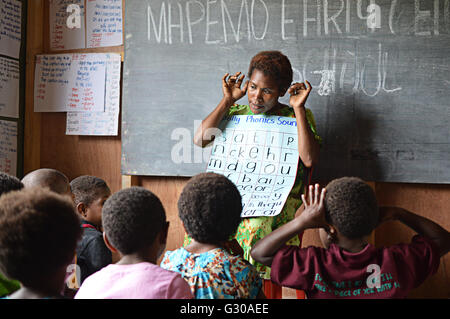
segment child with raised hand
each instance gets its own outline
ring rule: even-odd
[[[235,185],[223,175],[212,173],[204,173],[195,176],[189,180],[183,189],[178,202],[179,216],[187,233],[192,239],[190,244],[174,251],[167,251],[161,263],[161,267],[180,273],[189,284],[196,299],[217,299],[264,298],[262,291],[262,282],[255,268],[240,256],[231,254],[227,248],[230,238],[235,232],[241,220],[240,214],[242,209],[241,196]]]
[[[79,243],[77,249],[77,264],[80,268],[81,273],[80,278],[80,284],[89,276],[95,272],[112,263],[112,256],[111,252],[106,246],[103,240],[102,221],[102,208],[104,203],[111,194],[111,192],[106,182],[100,178],[94,176],[84,175],[73,179],[70,183],[70,187],[76,208],[81,217],[81,226],[83,229],[83,234],[82,239]]]
[[[191,299],[192,295],[189,286],[177,273],[165,270],[156,265],[157,260],[165,248],[169,224],[166,220],[165,211],[158,197],[150,191],[140,187],[131,187],[120,191],[112,195],[106,202],[103,208],[103,214],[104,239],[109,249],[116,251],[121,255],[121,259],[115,264],[110,265],[92,275],[84,281],[74,299],[119,299],[123,298],[132,299]]]
[[[293,83],[293,71],[289,59],[279,51],[262,51],[255,55],[250,62],[248,73],[248,81],[243,85],[245,75],[238,72],[232,75],[226,74],[222,79],[222,85],[223,97],[216,107],[202,122],[195,134],[194,143],[199,146],[204,147],[213,141],[215,137],[211,132],[216,131],[219,124],[225,116],[242,115],[275,115],[295,118],[297,123],[298,147],[300,158],[294,185],[280,214],[276,216],[243,218],[236,233],[236,239],[244,252],[244,258],[254,265],[264,279],[270,280],[270,268],[255,261],[251,258],[250,251],[254,244],[277,228],[293,219],[297,210],[302,204],[299,194],[303,193],[304,183],[308,176],[308,172],[318,160],[321,140],[316,131],[314,118],[310,109],[306,108],[306,102],[312,89],[310,82],[300,83]],[[288,242],[292,245],[300,246],[300,238],[296,235]],[[287,92],[290,96],[288,105],[284,104],[279,101]],[[246,94],[248,98],[248,105],[235,104]],[[185,244],[189,243],[189,238],[185,238]]]
[[[11,192],[0,197],[0,270],[7,278],[14,278],[21,282],[21,288],[6,298],[15,299],[37,299],[62,298],[61,292],[64,288],[67,267],[71,264],[74,255],[77,242],[81,235],[78,216],[74,209],[72,201],[66,196],[59,195],[48,190],[33,188],[29,188],[19,191]]]
[[[309,298],[405,298],[412,289],[418,286],[429,276],[437,271],[441,257],[450,250],[450,233],[432,221],[400,208],[388,207],[379,208],[373,191],[361,178],[345,177],[331,181],[325,189],[320,190],[319,185],[311,186],[309,190],[309,201],[304,200],[305,210],[293,220],[258,242],[252,249],[252,256],[260,262],[272,267],[271,279],[281,285],[304,290]],[[367,242],[366,238],[380,222],[393,219],[398,220],[418,233],[409,244],[400,244],[389,247],[376,248]],[[320,228],[321,239],[325,248],[312,247],[302,248],[284,245],[291,236],[311,228]]]

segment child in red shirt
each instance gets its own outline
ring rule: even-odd
[[[271,267],[271,280],[280,285],[304,290],[309,298],[405,298],[410,290],[418,286],[429,276],[435,273],[439,266],[440,258],[450,250],[450,233],[432,221],[403,209],[394,207],[378,207],[373,190],[359,178],[345,177],[333,181],[320,191],[318,184],[310,186],[308,201],[302,198],[306,209],[292,221],[274,231],[256,244],[251,251],[252,257],[256,260]],[[365,239],[379,223],[388,220],[398,220],[418,233],[409,244],[400,244],[389,247],[376,248]],[[321,240],[326,248],[313,247],[303,248],[284,245],[287,240],[296,234],[312,228],[320,228]]]

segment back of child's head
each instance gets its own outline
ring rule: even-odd
[[[68,194],[70,190],[69,181],[66,175],[59,171],[54,169],[46,168],[42,168],[33,171],[29,173],[23,177],[22,182],[25,187],[46,187],[55,192],[59,194]]]
[[[105,181],[99,177],[87,175],[77,177],[70,182],[70,187],[75,204],[84,203],[87,207],[94,201],[98,198],[103,196],[106,192],[110,193],[110,189]]]
[[[378,206],[375,194],[371,187],[361,179],[356,177],[344,177],[331,181],[326,187],[327,190],[325,200],[326,219],[331,225],[335,226],[342,235],[351,239],[361,238],[370,234],[377,225],[379,218]]]
[[[284,54],[279,51],[261,51],[253,57],[250,63],[248,73],[248,77],[251,77],[255,69],[261,71],[267,76],[272,77],[279,85],[279,90],[287,90],[291,84],[293,77],[293,72],[291,64],[288,58]]]
[[[7,193],[11,191],[18,190],[22,189],[24,186],[22,182],[16,177],[6,173],[2,172],[0,172],[0,196]]]
[[[230,236],[234,234],[241,220],[241,216],[242,207],[241,196],[236,186],[225,176],[213,173],[202,173],[191,178],[184,187],[178,201],[179,216],[183,223],[186,231],[193,239],[201,243],[218,244],[228,241]]]
[[[162,204],[157,196],[150,191],[142,187],[130,187],[117,192],[107,199],[103,206],[102,213],[103,228],[111,245],[124,255],[135,253],[152,246],[157,234],[161,232],[166,224],[166,215]]]
[[[20,281],[25,287],[35,287],[43,283],[45,279],[51,278],[58,272],[65,271],[65,267],[72,261],[75,251],[77,242],[81,235],[80,221],[76,213],[72,202],[68,196],[60,195],[46,189],[30,188],[8,193],[0,198],[0,270],[6,277]]]

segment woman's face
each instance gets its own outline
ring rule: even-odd
[[[278,105],[278,99],[281,95],[279,90],[278,85],[275,80],[271,77],[265,75],[261,70],[255,69],[252,74],[251,78],[250,78],[247,92],[250,110],[255,114],[261,114],[269,111],[274,107]]]

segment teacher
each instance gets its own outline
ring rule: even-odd
[[[203,120],[194,137],[194,143],[199,146],[204,147],[214,140],[214,136],[209,136],[208,129],[217,128],[222,119],[226,116],[241,115],[275,115],[295,118],[297,122],[299,161],[295,183],[280,214],[275,216],[244,218],[238,227],[235,238],[243,250],[244,258],[256,267],[265,282],[265,293],[267,297],[274,297],[273,290],[279,290],[278,295],[281,296],[281,287],[274,287],[270,281],[270,268],[253,260],[250,255],[250,250],[254,244],[277,228],[292,220],[297,210],[302,204],[301,197],[308,172],[318,161],[321,138],[317,135],[313,113],[304,106],[312,88],[309,82],[292,84],[293,74],[291,63],[285,55],[278,51],[262,51],[255,55],[251,60],[248,72],[248,81],[242,86],[245,75],[238,72],[233,75],[225,74],[222,79],[222,85],[223,97],[214,110]],[[286,94],[290,94],[289,105],[281,104],[278,99]],[[301,242],[300,237],[294,236],[287,244],[300,246]],[[248,105],[240,105],[235,103],[247,94],[248,97]],[[189,238],[186,237],[185,244]]]

